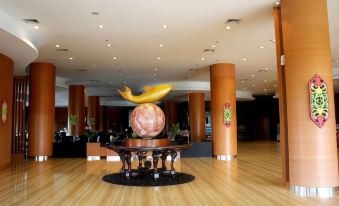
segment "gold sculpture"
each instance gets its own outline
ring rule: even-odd
[[[143,94],[136,96],[133,95],[131,90],[129,87],[125,86],[125,91],[123,92],[119,90],[118,91],[123,98],[129,101],[137,104],[146,103],[150,103],[155,102],[159,100],[168,94],[168,92],[174,87],[171,85],[167,85],[163,84],[165,85],[159,85],[151,87],[152,86],[146,86],[142,88],[146,91]]]

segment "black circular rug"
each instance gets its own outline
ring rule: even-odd
[[[124,174],[120,173],[115,173],[104,176],[102,179],[106,182],[119,185],[132,186],[164,186],[182,184],[190,182],[194,180],[195,178],[194,176],[189,174],[176,172],[175,176],[173,176],[169,174],[160,174],[160,176],[156,181],[151,174],[147,175],[141,175],[133,176],[133,174],[130,178],[126,178]]]

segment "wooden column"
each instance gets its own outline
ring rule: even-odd
[[[211,114],[212,134],[214,155],[221,160],[231,160],[237,156],[237,128],[236,105],[236,89],[235,68],[234,64],[221,63],[212,65],[210,69],[211,87]],[[229,126],[224,125],[224,110],[225,104],[229,104],[231,107],[231,114],[232,118]]]
[[[29,148],[28,150],[29,156],[38,157],[44,157],[52,155],[52,150],[54,131],[54,122],[55,100],[55,86],[56,70],[54,64],[39,62],[30,64],[29,96],[29,142],[28,144]]]
[[[10,165],[11,159],[11,149],[12,119],[13,97],[13,68],[14,64],[12,60],[8,57],[0,53],[0,115],[2,109],[1,109],[4,98],[7,104],[7,121],[3,124],[0,117],[0,168],[6,167]]]
[[[85,89],[84,85],[70,85],[69,88],[69,98],[68,119],[68,134],[74,136],[80,136],[85,134],[85,96],[84,89]],[[73,124],[72,125],[70,120],[74,118],[76,121],[74,125]]]
[[[99,123],[98,121],[99,127],[99,132],[103,132],[103,133],[107,132],[107,110],[106,106],[100,106],[99,109]]]
[[[190,133],[191,141],[196,142],[201,142],[205,137],[205,94],[203,93],[189,93],[189,98],[188,102],[189,108],[189,117]]]
[[[172,129],[173,125],[177,123],[177,102],[173,101],[167,101],[165,104],[165,108],[166,126],[166,131],[170,131]]]
[[[98,96],[88,96],[88,100],[87,115],[87,120],[88,124],[90,127],[92,131],[99,131],[99,126],[100,122],[99,117],[100,97]]]
[[[281,61],[281,56],[284,55],[283,40],[282,32],[281,13],[280,7],[274,7],[274,22],[275,28],[276,50],[277,73],[278,79],[278,83],[279,103],[280,135],[280,147],[282,163],[282,174],[283,182],[286,186],[289,181],[289,170],[288,147],[288,143],[287,120],[287,115],[286,92],[285,68]]]
[[[283,35],[285,58],[286,94],[287,106],[288,138],[289,160],[289,176],[291,188],[296,192],[300,192],[296,186],[311,188],[332,188],[339,185],[338,174],[338,165],[336,141],[336,132],[334,102],[333,83],[329,35],[327,5],[327,0],[310,1],[306,0],[283,0],[281,7],[281,12]],[[315,74],[319,74],[327,83],[329,107],[329,119],[321,129],[310,119],[309,81],[313,78]]]

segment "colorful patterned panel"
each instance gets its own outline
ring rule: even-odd
[[[6,124],[5,123],[7,119],[7,106],[6,99],[3,99],[3,102],[1,108],[1,114],[2,114],[1,116],[2,124]]]
[[[231,125],[232,115],[232,109],[230,104],[228,103],[227,102],[224,106],[224,123],[228,129]]]
[[[309,83],[310,99],[311,118],[314,123],[320,128],[322,128],[328,119],[329,117],[329,113],[328,108],[329,104],[328,101],[327,84],[317,73],[311,80]]]

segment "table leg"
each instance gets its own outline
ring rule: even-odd
[[[126,152],[125,155],[125,160],[127,164],[128,168],[127,172],[125,174],[127,178],[129,178],[131,173],[131,156],[132,158],[131,152]]]
[[[174,168],[174,161],[177,156],[177,152],[176,151],[172,151],[170,152],[171,158],[171,174],[174,175],[175,175],[176,172]]]
[[[122,151],[121,150],[118,154],[122,163],[122,166],[120,171],[122,172],[120,173],[125,173],[125,169],[126,165],[125,160],[125,153]]]
[[[165,170],[166,170],[166,164],[165,166],[167,157],[169,154],[169,152],[165,151],[167,152],[163,152],[161,157],[162,161],[162,169]]]
[[[144,156],[144,154],[147,152],[138,152],[137,154],[139,163],[138,168],[139,169],[143,168],[142,167],[142,163]]]
[[[160,155],[158,152],[154,151],[152,155],[153,159],[153,163],[154,175],[154,179],[158,179],[159,178],[159,174],[157,169],[159,157]]]

